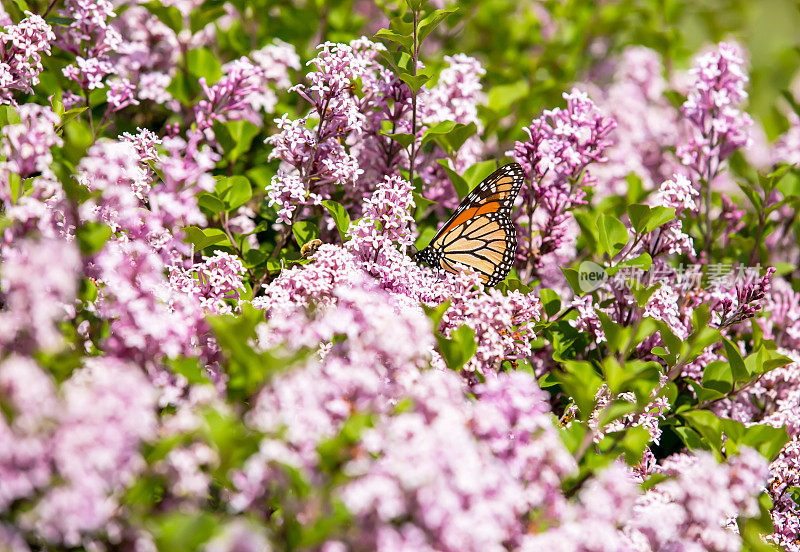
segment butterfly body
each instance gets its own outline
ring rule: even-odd
[[[504,279],[513,265],[517,242],[515,228],[510,216],[514,201],[520,190],[524,179],[524,171],[518,163],[511,163],[495,171],[466,196],[449,220],[441,227],[428,246],[417,253],[416,258],[435,268],[457,273],[456,264],[463,264],[478,272],[486,286],[494,286]]]

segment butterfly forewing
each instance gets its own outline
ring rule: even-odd
[[[516,249],[516,233],[510,215],[513,203],[521,188],[525,176],[520,164],[512,163],[495,171],[466,196],[449,220],[445,223],[420,257],[430,264],[437,265],[445,270],[456,273],[455,263],[464,264],[479,272],[484,282],[491,287],[506,277],[512,266]]]

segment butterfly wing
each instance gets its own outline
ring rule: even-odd
[[[461,203],[452,216],[437,233],[422,256],[423,260],[431,261],[447,271],[456,273],[455,263],[461,263],[478,271],[485,284],[491,287],[506,277],[512,266],[516,249],[516,233],[510,215],[513,203],[521,188],[525,176],[520,164],[512,163],[498,169],[477,186]]]

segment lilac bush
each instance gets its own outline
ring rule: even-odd
[[[391,4],[68,0],[15,2],[0,10],[0,550],[259,551],[696,551],[800,550],[800,379],[798,169],[799,100],[787,89],[767,115],[748,104],[750,62],[745,45],[713,36],[691,57],[679,33],[664,33],[654,45],[625,6],[538,2],[524,16],[494,0],[466,9],[444,2]],[[511,217],[519,238],[513,270],[503,282],[489,289],[468,265],[449,273],[414,259],[468,192],[506,160],[520,163],[526,175]]]

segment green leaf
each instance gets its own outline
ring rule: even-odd
[[[78,228],[77,233],[77,240],[82,254],[87,255],[93,254],[101,250],[112,234],[111,228],[105,224],[98,222],[88,222]]]
[[[414,135],[410,133],[392,133],[382,130],[381,129],[380,134],[388,137],[395,141],[405,148],[408,148],[414,139]]]
[[[401,45],[405,50],[410,52],[413,47],[413,37],[410,35],[401,34],[391,30],[383,28],[377,31],[374,36],[376,38],[386,40]]]
[[[419,91],[422,87],[426,83],[430,80],[431,76],[430,74],[425,72],[421,72],[415,75],[408,73],[402,72],[404,73],[400,73],[399,78],[404,82],[415,92]]]
[[[737,346],[728,339],[724,337],[722,338],[726,353],[732,372],[733,379],[736,383],[748,381],[750,378],[746,366]]]
[[[548,288],[543,288],[539,290],[539,295],[545,314],[549,317],[553,317],[561,310],[561,299],[558,294],[558,293]]]
[[[578,360],[567,360],[563,362],[564,371],[555,373],[555,377],[559,380],[564,391],[573,399],[579,410],[582,420],[587,420],[593,411],[595,404],[595,397],[603,381],[590,362]]]
[[[419,24],[417,33],[418,39],[418,43],[422,43],[427,36],[441,23],[452,14],[458,11],[458,8],[452,7],[453,8],[440,9],[436,10],[423,19]]]
[[[683,412],[680,416],[687,421],[688,425],[704,438],[705,444],[703,448],[711,448],[715,453],[718,460],[721,459],[721,451],[723,443],[722,436],[722,425],[720,419],[710,411],[704,410],[692,410],[694,411]]]
[[[309,221],[298,221],[291,227],[298,246],[302,246],[312,240],[319,238],[319,227],[315,224]]]
[[[227,236],[222,230],[215,228],[202,229],[196,226],[188,226],[183,229],[186,235],[184,241],[188,243],[193,244],[198,251],[208,247],[228,240]]]
[[[236,209],[244,204],[252,198],[252,188],[248,179],[245,176],[237,175],[220,179],[216,184],[216,188],[221,198],[225,203],[229,211]]]
[[[218,141],[222,147],[224,152],[224,157],[234,164],[241,156],[250,151],[253,138],[259,134],[259,128],[249,121],[241,120],[237,120],[224,123],[215,122],[212,128]]]
[[[459,198],[462,199],[469,193],[470,189],[469,185],[463,177],[450,168],[448,160],[444,159],[438,159],[437,161],[445,170]]]
[[[445,151],[450,155],[458,150],[469,137],[475,134],[477,130],[475,123],[463,124],[450,121],[445,121],[436,124],[428,128],[423,135],[420,146],[434,140],[440,144]]]
[[[645,225],[645,232],[650,232],[663,225],[675,219],[675,209],[671,207],[655,206],[657,207],[651,207],[650,217]]]
[[[790,440],[785,427],[775,427],[764,424],[756,424],[748,426],[744,429],[744,434],[739,441],[739,444],[748,446],[756,450],[769,461],[773,461],[778,455],[785,444]]]
[[[762,344],[757,350],[746,357],[744,361],[748,373],[751,378],[759,376],[774,369],[784,366],[793,362],[789,358],[773,350],[769,350]]]
[[[209,316],[207,320],[226,360],[226,372],[229,378],[226,389],[230,399],[240,403],[245,402],[275,375],[290,369],[314,352],[306,348],[290,355],[279,350],[259,351],[250,345],[256,338],[255,329],[264,319],[264,312],[256,309],[245,302],[239,315]]]
[[[183,512],[178,509],[168,513],[155,514],[149,518],[147,523],[149,532],[153,537],[158,550],[168,550],[172,552],[193,552],[200,549],[201,545],[211,539],[217,528],[217,522],[213,514],[206,512]]]
[[[628,206],[627,211],[631,224],[637,233],[644,233],[645,224],[646,224],[650,217],[650,206],[643,204],[633,204]]]
[[[529,81],[523,79],[513,83],[498,85],[491,88],[488,93],[487,103],[489,108],[494,111],[499,113],[503,113],[528,94],[531,88]]]
[[[166,25],[177,34],[183,29],[183,17],[179,9],[173,6],[164,6],[160,1],[154,1],[143,4],[146,9],[155,15],[160,21]]]
[[[190,16],[190,29],[192,34],[196,33],[226,14],[224,3],[219,0],[206,0],[202,5],[192,10]]]
[[[219,213],[226,210],[225,203],[215,195],[205,192],[196,195],[198,205],[203,208],[213,213]]]
[[[633,267],[638,268],[645,271],[649,270],[652,264],[652,258],[648,253],[644,252],[637,256],[637,257],[620,262],[616,267]],[[610,271],[608,275],[612,275]]]
[[[222,70],[221,65],[216,55],[207,48],[201,48],[192,50],[186,53],[186,63],[189,73],[197,78],[205,78],[208,84],[212,84],[222,77]]]
[[[580,284],[580,277],[578,271],[574,269],[570,268],[559,267],[566,279],[572,290],[576,295],[581,296],[584,294]]]
[[[709,388],[719,392],[724,395],[732,391],[734,384],[733,374],[729,363],[722,361],[713,361],[706,366],[703,372],[702,381],[703,387]]]
[[[418,228],[419,232],[418,238],[415,241],[415,247],[419,250],[425,247],[432,240],[436,233],[436,228],[431,226],[428,225]]]
[[[435,334],[439,334],[440,325],[445,312],[449,309],[451,302],[448,300],[435,307],[429,307],[426,305],[422,304],[422,309],[431,321],[432,327],[432,332]]]
[[[465,324],[452,331],[449,339],[437,333],[437,339],[439,351],[448,367],[452,370],[457,371],[461,370],[466,363],[470,360],[477,350],[477,343],[474,330]]]
[[[333,218],[342,240],[345,241],[350,224],[350,216],[342,205],[332,200],[324,200],[322,203],[324,207],[328,210]]]
[[[652,231],[656,228],[674,219],[675,217],[675,212],[674,208],[668,208],[660,206],[653,207],[643,204],[633,204],[628,206],[627,210],[631,224],[638,234],[647,233]]]
[[[624,224],[618,219],[612,216],[601,214],[597,220],[597,234],[601,252],[606,253],[612,258],[623,249],[628,241],[628,233]]]
[[[500,283],[496,287],[503,295],[507,295],[510,292],[514,291],[518,291],[524,294],[529,294],[533,289],[518,279],[510,278]]]
[[[243,263],[245,267],[250,268],[262,265],[267,259],[267,254],[259,249],[250,249],[243,253]]]
[[[173,97],[184,105],[189,105],[193,103],[194,92],[192,82],[183,71],[178,71],[173,78],[170,83],[166,88],[166,91]]]
[[[477,187],[486,177],[496,170],[496,163],[492,160],[475,163],[464,171],[463,178],[468,183],[470,191]]]

